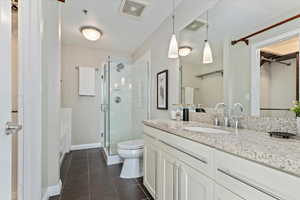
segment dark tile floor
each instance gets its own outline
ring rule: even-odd
[[[137,179],[120,179],[119,177],[122,165],[106,166],[104,158],[101,149],[90,149],[92,150],[74,151],[66,155],[61,170],[61,177],[63,184],[61,196],[53,197],[49,200],[145,200],[152,199],[144,186],[143,186],[141,178]]]

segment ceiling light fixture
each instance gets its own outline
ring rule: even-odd
[[[183,47],[179,47],[179,56],[183,57],[187,56],[192,52],[192,48],[188,46],[181,46]]]
[[[168,58],[172,58],[173,59],[178,58],[178,45],[175,32],[175,0],[173,0],[173,6],[172,23],[173,30],[169,46],[168,57]]]
[[[207,17],[206,32],[206,39],[204,44],[203,57],[203,64],[208,64],[213,63],[213,58],[212,51],[210,45],[208,41],[208,25],[209,27],[208,22],[208,10],[207,13]]]
[[[95,27],[89,26],[85,26],[80,28],[80,31],[86,39],[92,41],[96,41],[100,39],[101,38],[103,34],[101,30]]]

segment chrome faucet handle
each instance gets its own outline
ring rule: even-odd
[[[229,127],[229,121],[228,117],[224,116],[224,125],[225,127]]]
[[[219,124],[218,116],[216,115],[214,123],[215,126],[218,126]]]
[[[239,127],[239,121],[238,117],[235,121],[235,128],[238,129]]]

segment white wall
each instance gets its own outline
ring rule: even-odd
[[[151,51],[151,89],[152,87],[151,96],[151,118],[168,118],[169,116],[168,111],[156,110],[156,89],[157,85],[156,80],[156,74],[161,71],[167,69],[169,70],[169,107],[173,104],[180,103],[180,95],[179,72],[179,59],[168,59],[167,56],[169,42],[172,32],[171,19],[169,16],[148,39],[135,51],[133,55],[133,59],[136,60],[148,51]],[[195,0],[185,0],[177,7],[176,12],[176,30],[180,30],[190,22],[202,14],[207,10],[207,8],[211,7],[218,1],[214,0],[208,2],[204,0],[193,1]]]
[[[43,16],[43,33],[42,44],[42,182],[43,192],[45,193],[48,187],[58,185],[60,177],[59,168],[59,145],[60,123],[60,80],[61,56],[60,19],[60,4],[55,1],[46,0],[42,2]]]
[[[74,68],[77,66],[98,67],[102,67],[102,64],[107,61],[107,57],[110,56],[121,58],[130,59],[130,56],[127,54],[116,52],[105,51],[100,49],[89,48],[77,46],[67,45],[63,44],[62,49],[62,67],[61,71],[62,75],[62,106],[72,108],[72,145],[76,145],[98,143],[101,141],[100,135],[103,127],[100,126],[101,117],[100,108],[100,74],[97,79],[97,88],[96,86],[97,93],[96,97],[82,97],[78,96],[78,71]]]

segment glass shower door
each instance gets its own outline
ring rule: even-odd
[[[129,140],[134,138],[130,137],[132,129],[131,125],[132,123],[132,96],[131,73],[131,69],[130,65],[122,62],[115,61],[110,63],[110,67],[109,71],[110,75],[110,102],[109,100],[110,108],[110,152],[112,155],[117,154],[117,144],[124,141]]]
[[[101,110],[103,114],[102,116],[104,129],[103,127],[104,134],[103,143],[104,143],[104,147],[109,154],[110,141],[109,126],[110,125],[109,120],[109,86],[110,88],[109,79],[109,63],[107,63],[103,66],[102,77],[102,85],[101,94],[102,98],[101,106]]]
[[[149,91],[148,87],[149,77],[149,69],[147,63],[139,63],[132,65],[126,63],[115,61],[109,61],[104,67],[104,76],[102,84],[102,93],[103,91],[102,100],[102,111],[104,111],[104,146],[109,156],[117,155],[117,144],[124,141],[142,138],[142,134],[143,130],[142,121],[148,118],[148,106],[149,104],[148,99]]]

